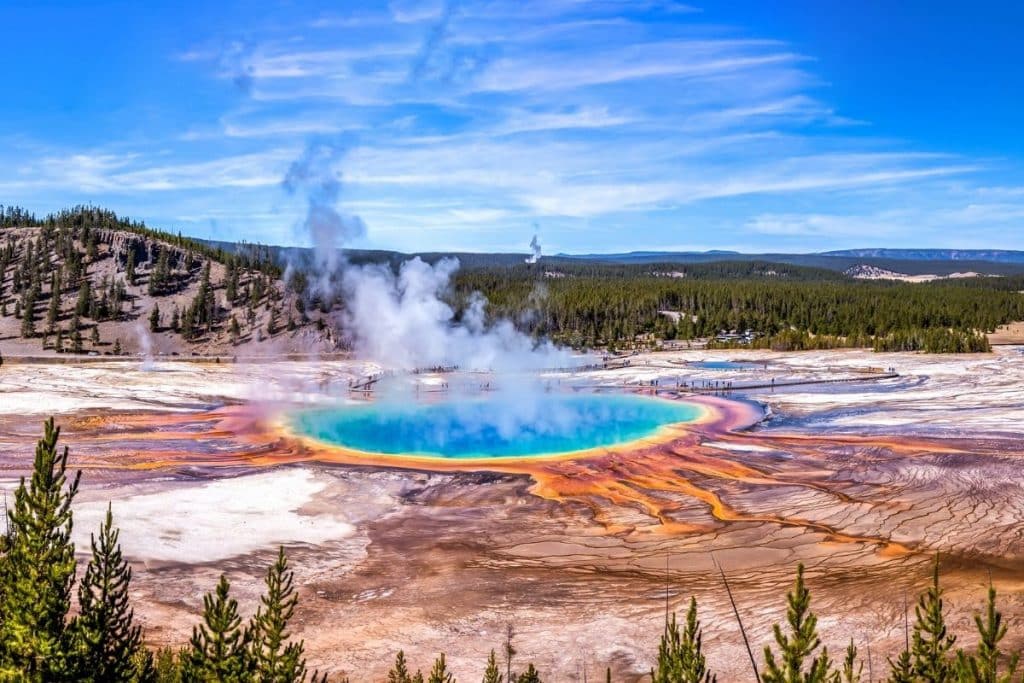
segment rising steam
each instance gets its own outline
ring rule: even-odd
[[[541,245],[537,234],[535,233],[529,245],[532,253],[526,260],[526,263],[531,264],[535,264],[540,260],[542,253]]]
[[[313,267],[316,276],[314,283],[315,292],[325,296],[333,293],[332,281],[341,263],[343,246],[366,234],[366,227],[362,219],[354,215],[343,214],[338,208],[342,187],[341,174],[337,167],[345,151],[345,147],[327,140],[319,139],[310,141],[301,156],[291,164],[282,182],[283,188],[290,194],[303,193],[307,200],[307,212],[302,224],[303,231],[309,238],[313,247],[314,260]]]
[[[488,326],[486,316],[486,299],[480,294],[474,294],[458,322],[454,310],[443,298],[459,265],[457,259],[445,258],[431,266],[417,257],[402,264],[397,274],[389,266],[373,265],[346,268],[343,278],[346,309],[344,324],[356,353],[395,368],[407,370],[439,366],[508,373],[572,365],[572,354],[547,342],[538,343],[516,329],[509,320],[501,320]]]
[[[456,367],[468,370],[484,370],[499,373],[513,373],[573,365],[573,354],[548,342],[538,342],[516,329],[512,321],[502,320],[488,324],[485,297],[475,293],[459,316],[444,298],[459,267],[458,259],[444,258],[431,266],[417,257],[403,263],[396,272],[388,265],[355,266],[345,263],[341,247],[366,234],[366,226],[359,217],[342,213],[338,207],[342,191],[341,173],[337,170],[346,148],[324,140],[314,140],[290,166],[281,184],[291,194],[305,194],[309,206],[302,227],[313,246],[314,261],[310,264],[313,293],[332,301],[340,298],[344,303],[341,321],[344,334],[358,357],[381,363],[388,367],[407,371],[435,367]],[[533,235],[531,264],[541,257],[539,238]]]

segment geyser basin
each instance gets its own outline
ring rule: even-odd
[[[354,450],[387,455],[411,455],[451,459],[469,459],[548,456],[619,445],[651,436],[667,425],[696,421],[705,414],[706,408],[698,404],[629,395],[569,394],[545,394],[527,397],[500,394],[491,398],[433,403],[408,402],[404,403],[386,402],[300,411],[291,416],[292,427],[297,433],[332,445]]]

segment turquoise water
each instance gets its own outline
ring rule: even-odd
[[[758,363],[742,361],[697,361],[689,364],[693,367],[712,370],[739,370],[760,368],[764,367],[764,363]]]
[[[636,396],[587,394],[582,395],[550,394],[524,396],[500,394],[492,398],[434,403],[405,403],[387,402],[300,411],[291,416],[296,432],[325,442],[358,450],[394,455],[407,454],[445,458],[477,458],[551,455],[625,443],[652,435],[665,425],[692,421],[701,416],[702,408],[695,404]]]

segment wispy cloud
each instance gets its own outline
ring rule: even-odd
[[[681,225],[714,224],[755,240],[895,239],[925,225],[937,239],[942,224],[1000,226],[1023,220],[1024,182],[990,180],[993,162],[916,148],[914,142],[873,137],[871,122],[854,118],[830,101],[827,76],[811,54],[768,35],[708,24],[697,6],[666,0],[381,0],[327,14],[301,15],[279,25],[225,26],[169,58],[223,98],[209,97],[194,109],[188,97],[167,104],[180,128],[162,138],[51,143],[32,163],[0,153],[0,190],[27,196],[86,193],[196,223],[204,211],[225,230],[259,229],[268,239],[286,237],[302,210],[276,187],[288,163],[311,136],[348,134],[354,141],[344,163],[349,209],[365,216],[372,240],[397,248],[441,234],[450,246],[486,248],[518,224],[527,233],[534,218],[555,226],[553,247],[590,249],[589,241],[622,233],[622,225],[642,226],[647,246],[680,245]],[[906,210],[908,197],[919,204],[918,213]]]

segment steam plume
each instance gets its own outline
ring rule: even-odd
[[[455,258],[442,259],[432,266],[417,257],[403,263],[396,275],[388,266],[374,265],[346,268],[343,279],[347,308],[344,323],[357,354],[395,368],[408,370],[439,366],[509,373],[553,367],[564,367],[574,364],[571,353],[546,341],[538,343],[516,329],[509,320],[501,320],[488,325],[485,298],[478,294],[473,295],[458,322],[454,310],[443,298],[459,265]]]
[[[338,209],[342,186],[341,175],[337,168],[345,151],[344,146],[325,140],[319,139],[310,141],[301,157],[291,164],[282,182],[282,186],[290,194],[303,193],[307,196],[308,208],[302,226],[313,245],[314,268],[317,279],[315,285],[320,294],[329,294],[332,287],[331,282],[342,260],[341,248],[346,244],[366,234],[366,226],[359,216],[342,214]]]
[[[531,264],[535,264],[540,260],[542,253],[541,245],[538,238],[538,236],[535,232],[529,246],[532,252],[531,256],[526,259],[526,263]]]

